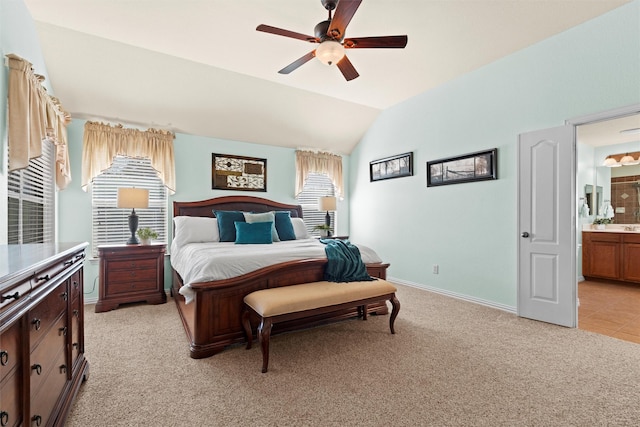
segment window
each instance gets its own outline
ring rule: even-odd
[[[27,168],[13,171],[8,174],[8,244],[44,243],[53,242],[55,238],[55,189],[54,185],[55,145],[48,141],[43,141],[42,152],[41,156],[30,160]]]
[[[167,191],[148,158],[136,158],[121,156],[116,156],[111,167],[96,177],[93,181],[91,192],[92,196],[92,254],[96,258],[98,246],[112,244],[124,244],[131,235],[128,225],[128,218],[132,210],[117,208],[117,193],[119,187],[135,187],[149,190],[149,207],[145,209],[137,209],[136,213],[139,218],[138,228],[150,228],[157,232],[159,241],[167,243]]]
[[[335,196],[335,189],[333,183],[327,175],[323,174],[309,173],[306,180],[302,192],[298,195],[297,200],[302,207],[304,220],[310,235],[315,236],[320,236],[319,231],[314,229],[315,226],[325,224],[326,212],[318,210],[318,201],[321,196]],[[335,212],[329,212],[331,219],[332,230],[336,230],[335,216]]]

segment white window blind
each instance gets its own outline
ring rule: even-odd
[[[45,243],[55,241],[55,190],[54,183],[55,175],[54,171],[55,163],[55,145],[48,141],[43,141],[42,156],[30,160],[27,168],[13,171],[8,174],[8,210],[7,214],[8,224],[8,244]]]
[[[145,209],[135,209],[139,219],[138,228],[150,228],[159,234],[156,241],[167,242],[167,191],[148,158],[134,158],[122,156],[115,156],[112,166],[94,179],[91,190],[92,198],[92,256],[97,257],[97,249],[99,245],[125,244],[131,235],[128,225],[128,217],[131,213],[131,209],[117,208],[117,193],[119,187],[133,187],[149,190],[149,207]]]
[[[325,224],[326,211],[318,211],[319,198],[323,196],[335,196],[335,188],[330,178],[324,174],[320,174],[310,173],[307,178],[302,192],[297,197],[298,203],[302,206],[304,221],[310,235],[315,236],[320,236],[319,230],[314,230],[314,226]],[[329,212],[331,219],[331,225],[334,232],[336,228],[335,217],[335,212]]]

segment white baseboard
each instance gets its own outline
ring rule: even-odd
[[[387,277],[388,281],[420,289],[469,302],[505,311],[513,314],[517,314],[517,308],[512,306],[496,303],[492,301],[485,300],[458,293],[429,286],[391,277]]]

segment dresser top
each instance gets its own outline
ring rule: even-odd
[[[39,265],[45,264],[52,258],[64,257],[65,256],[81,250],[88,246],[88,242],[78,243],[64,243],[59,243],[28,244],[18,245],[0,245],[0,284],[10,278],[31,272],[37,269]]]

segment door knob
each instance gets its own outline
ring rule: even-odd
[[[528,232],[522,232],[521,237],[526,238],[528,238],[530,236]]]

